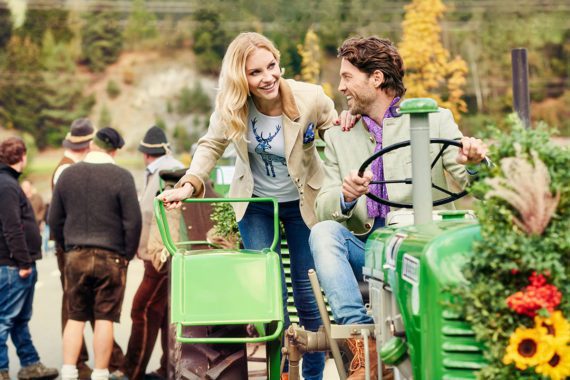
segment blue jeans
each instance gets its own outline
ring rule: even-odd
[[[309,240],[320,284],[326,295],[335,320],[338,324],[366,324],[373,323],[373,319],[367,315],[359,288],[358,283],[363,277],[362,273],[365,257],[364,253],[365,241],[358,238],[345,227],[336,221],[323,221],[313,226]]]
[[[307,273],[309,269],[314,269],[314,265],[308,242],[310,230],[302,219],[299,207],[299,201],[279,203],[279,218],[285,228],[291,263],[291,274],[294,302],[298,312],[301,325],[310,331],[317,331],[322,322]],[[259,250],[270,247],[273,240],[273,204],[267,202],[255,203],[251,202],[248,206],[245,215],[238,224],[245,249]],[[324,367],[324,353],[318,353],[304,354],[302,373],[305,380],[321,380]],[[290,323],[286,307],[287,291],[284,272],[282,267],[281,276],[284,305],[285,323],[287,327]],[[277,250],[280,255],[280,247],[278,243]]]
[[[14,345],[22,367],[40,362],[39,356],[32,342],[28,324],[31,318],[35,284],[37,280],[37,274],[35,264],[32,265],[32,274],[23,280],[19,275],[18,267],[0,266],[0,370],[9,370],[8,350],[7,345],[8,336],[10,336]]]

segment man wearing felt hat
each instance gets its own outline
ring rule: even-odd
[[[62,143],[64,150],[63,156],[52,173],[51,186],[52,192],[56,183],[63,171],[73,164],[82,160],[89,151],[89,145],[95,134],[95,129],[89,119],[85,118],[77,118],[72,123],[70,129]],[[81,378],[85,379],[90,377],[91,370],[87,364],[89,357],[87,350],[84,344],[83,344],[78,364],[80,370]],[[55,252],[60,273],[60,278],[63,290],[65,288],[64,269],[65,260],[63,248],[55,244]],[[67,310],[65,293],[62,294],[62,333],[67,321]],[[50,234],[50,240],[54,239],[53,234]]]
[[[72,165],[83,160],[90,150],[90,144],[95,136],[96,130],[91,121],[86,118],[78,118],[73,121],[71,125],[70,130],[63,141],[62,145],[65,149],[62,158],[54,170],[51,181],[52,191],[63,171]],[[91,374],[91,369],[87,364],[89,357],[87,349],[83,342],[77,365],[81,379],[89,379]],[[64,271],[65,259],[63,247],[60,247],[56,241],[55,248],[55,252],[60,273],[60,278],[62,285],[62,289],[65,289],[65,282]],[[111,361],[111,369],[116,368],[123,361],[123,354],[120,346],[114,343]],[[62,301],[62,332],[68,320],[65,291],[63,292]],[[53,233],[49,239],[54,240]]]
[[[80,118],[73,121],[71,125],[70,130],[63,141],[62,146],[65,148],[63,157],[58,164],[52,176],[52,189],[63,171],[72,164],[82,160],[89,151],[89,145],[95,134],[95,129],[89,119],[85,118]]]
[[[156,222],[153,217],[153,201],[159,190],[159,171],[169,169],[180,169],[184,167],[182,163],[177,160],[172,156],[170,146],[164,131],[156,126],[152,126],[147,131],[138,148],[143,155],[143,159],[146,166],[145,173],[145,186],[140,201],[143,224],[138,250],[138,257],[144,260],[145,271],[144,276],[134,298],[131,312],[132,328],[123,365],[111,375],[111,379],[125,379],[136,380],[145,378],[145,372],[154,347],[159,330],[161,330],[161,340],[163,351],[160,368],[146,377],[166,378],[166,373],[168,349],[168,279],[167,270],[156,268],[153,262],[163,249],[162,241],[156,237],[152,227]],[[179,218],[178,214],[172,217]]]
[[[113,322],[119,322],[125,287],[128,262],[136,253],[141,231],[141,215],[133,177],[128,171],[116,165],[114,159],[117,150],[123,147],[124,141],[120,134],[112,128],[103,128],[96,133],[90,145],[90,151],[82,161],[71,166],[62,173],[55,186],[48,221],[53,230],[56,242],[65,249],[65,293],[67,297],[68,322],[65,326],[63,337],[63,364],[61,374],[62,380],[78,379],[77,362],[81,347],[85,322],[94,319],[94,367],[91,376],[92,380],[107,379],[113,339]]]

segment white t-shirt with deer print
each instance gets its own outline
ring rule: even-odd
[[[254,181],[254,185],[253,194],[260,197],[274,197],[280,202],[287,202],[299,199],[298,191],[289,175],[285,156],[283,127],[282,116],[268,116],[259,112],[251,100],[249,104],[248,129],[248,148],[250,163]]]

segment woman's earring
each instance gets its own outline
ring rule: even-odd
[[[283,67],[281,67],[281,75],[282,77],[285,73],[285,68]]]

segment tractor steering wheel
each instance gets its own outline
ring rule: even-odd
[[[364,172],[370,165],[374,161],[384,155],[394,150],[402,148],[411,145],[411,140],[407,140],[389,146],[382,149],[367,159],[361,166],[358,172],[359,176],[363,176]],[[433,205],[434,207],[452,202],[466,195],[467,191],[465,190],[455,193],[441,187],[432,182],[432,187],[448,195],[449,196],[433,201]],[[430,139],[430,144],[441,144],[443,145],[431,164],[432,169],[441,157],[448,146],[453,145],[461,148],[462,144],[458,141],[454,140],[437,138]],[[413,208],[413,203],[406,203],[394,202],[384,198],[375,195],[369,192],[366,195],[371,199],[379,203],[393,207],[400,208]],[[376,181],[371,181],[370,184],[388,184],[403,183],[412,185],[412,178],[405,178],[407,179]]]

